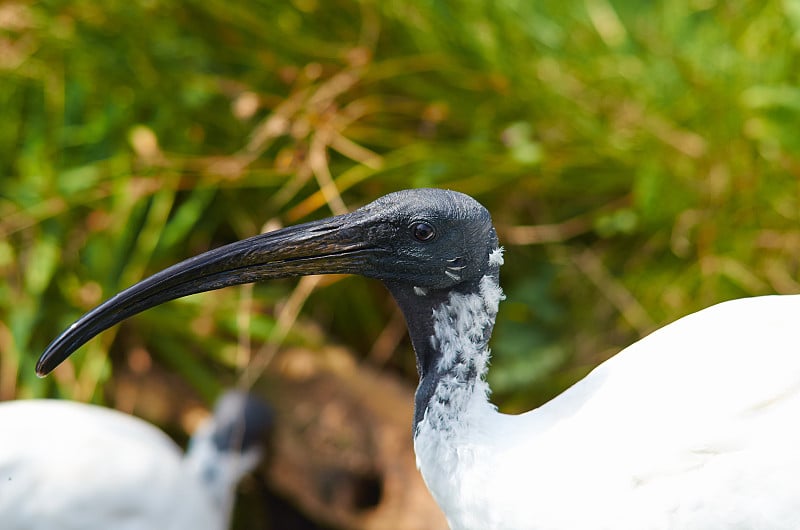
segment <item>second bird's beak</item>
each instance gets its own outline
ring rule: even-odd
[[[369,215],[362,209],[352,213],[282,229],[233,243],[188,259],[153,275],[121,292],[81,317],[50,344],[40,358],[36,367],[37,375],[43,376],[49,373],[82,345],[104,330],[133,315],[165,302],[197,293],[269,279],[318,274],[350,273],[370,275],[372,257],[386,251],[368,243]]]

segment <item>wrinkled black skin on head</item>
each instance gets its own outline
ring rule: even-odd
[[[346,273],[357,274],[383,281],[397,301],[405,315],[416,354],[421,381],[417,399],[417,418],[424,412],[425,396],[430,397],[435,382],[430,378],[437,354],[430,345],[433,309],[445,301],[451,291],[477,292],[480,280],[486,273],[497,275],[497,267],[488,265],[489,254],[497,248],[497,239],[487,210],[468,195],[437,189],[415,189],[389,194],[351,213],[290,227],[236,242],[191,258],[153,275],[118,294],[86,314],[51,343],[37,364],[37,374],[47,374],[83,344],[105,329],[133,315],[164,302],[192,294],[244,283],[312,274]],[[422,222],[432,225],[435,235],[429,241],[415,239],[413,225]],[[455,279],[445,274],[448,266],[461,268],[453,272],[460,277]],[[424,289],[428,295],[419,297],[413,287]]]
[[[435,189],[418,189],[401,191],[387,195],[356,211],[352,215],[363,215],[374,220],[365,227],[365,240],[375,247],[385,251],[374,255],[375,261],[370,269],[359,274],[383,280],[389,285],[403,284],[425,288],[444,290],[452,288],[460,283],[480,279],[488,268],[488,254],[497,247],[497,240],[488,211],[469,196],[455,192]],[[421,220],[428,223],[435,229],[435,237],[428,241],[418,241],[413,234],[412,226]],[[444,273],[447,266],[465,267],[458,272],[462,280],[454,280]]]

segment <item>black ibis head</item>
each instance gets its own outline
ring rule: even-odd
[[[488,211],[471,197],[457,192],[435,189],[416,189],[391,193],[350,213],[281,229],[233,243],[188,259],[153,275],[121,292],[81,317],[50,344],[38,361],[36,369],[40,376],[48,374],[83,344],[107,328],[135,314],[173,299],[228,286],[278,278],[317,274],[358,274],[384,281],[405,314],[418,357],[418,365],[422,372],[427,362],[420,363],[420,351],[428,337],[431,308],[440,303],[453,291],[475,292],[481,278],[487,275],[497,277],[499,264],[489,256],[498,248],[497,238]]]
[[[274,411],[267,403],[255,396],[239,390],[227,390],[216,402],[212,421],[211,438],[213,443],[220,452],[245,452],[254,448],[259,449],[268,443],[274,420]]]

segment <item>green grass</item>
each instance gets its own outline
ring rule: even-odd
[[[275,309],[293,291],[292,281],[236,290],[209,293],[152,310],[96,338],[53,377],[39,381],[33,374],[34,360],[50,340],[80,314],[140,278],[197,252],[259,232],[268,220],[289,224],[357,206],[391,190],[421,186],[449,187],[473,194],[491,210],[508,253],[502,280],[508,294],[497,327],[491,378],[499,402],[509,411],[529,408],[564,388],[604,358],[656,326],[711,303],[733,297],[800,290],[800,8],[795,0],[757,2],[568,0],[535,2],[419,1],[167,2],[52,1],[0,5],[0,399],[49,395],[113,402],[114,370],[124,370],[131,351],[143,349],[208,399],[242,373],[243,330],[252,330],[253,349],[275,337]],[[365,358],[394,311],[380,286],[354,277],[317,287],[285,341],[313,347],[325,341],[344,342]],[[404,341],[385,366],[414,381],[414,363]],[[530,230],[533,225],[557,225],[547,232]]]

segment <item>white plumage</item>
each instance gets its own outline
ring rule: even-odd
[[[547,530],[800,529],[800,426],[800,296],[770,296],[729,301],[688,316],[657,331],[606,361],[573,387],[540,408],[518,416],[499,414],[489,402],[484,391],[473,392],[451,432],[428,429],[424,420],[414,440],[421,472],[455,529],[506,528]],[[497,309],[489,302],[487,316]]]
[[[0,403],[0,527],[4,530],[220,530],[227,528],[236,488],[241,477],[254,468],[260,457],[260,448],[252,447],[239,451],[230,448],[222,451],[213,440],[228,428],[231,422],[243,421],[236,403],[211,419],[194,434],[186,454],[163,432],[141,419],[98,406],[58,400],[20,400]]]

